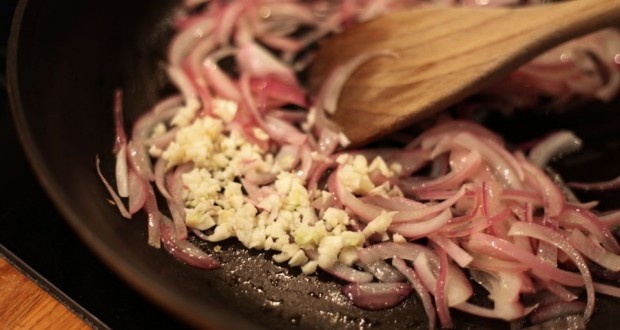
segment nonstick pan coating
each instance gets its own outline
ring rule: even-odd
[[[204,271],[182,264],[162,249],[155,249],[146,244],[146,218],[138,216],[131,220],[123,219],[109,202],[109,196],[95,172],[95,157],[101,157],[103,173],[110,177],[113,173],[112,147],[114,138],[112,97],[115,87],[125,91],[125,120],[128,125],[171,89],[161,67],[171,33],[171,16],[178,1],[120,0],[94,1],[62,0],[22,0],[18,6],[9,44],[8,65],[10,95],[15,119],[23,146],[39,179],[53,201],[79,236],[120,276],[147,296],[193,326],[220,329],[314,329],[337,328],[409,329],[426,328],[427,322],[421,304],[414,296],[391,310],[370,312],[353,307],[340,293],[340,283],[327,275],[305,276],[271,261],[271,255],[245,250],[235,243],[222,244],[222,251],[215,254],[223,263],[222,270]],[[492,124],[518,139],[545,133],[551,126],[575,129],[586,141],[586,151],[557,164],[562,174],[575,179],[601,179],[618,175],[620,143],[620,111],[594,111],[602,107],[596,104],[586,111],[572,111],[560,116],[523,114],[510,121],[499,118]],[[597,301],[598,308],[588,327],[600,329],[609,328],[620,319],[614,311],[620,308],[619,300],[600,297]],[[506,323],[467,316],[453,312],[457,329],[508,328]],[[601,199],[607,209],[618,205],[618,194],[586,196]],[[207,251],[212,251],[214,245],[203,245]],[[538,125],[525,124],[537,119]]]

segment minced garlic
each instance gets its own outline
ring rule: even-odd
[[[175,140],[165,150],[157,152],[167,163],[168,168],[187,163],[193,164],[193,169],[182,174],[183,190],[187,226],[201,231],[209,231],[208,240],[215,242],[235,237],[247,248],[276,251],[273,257],[274,261],[301,268],[304,273],[313,273],[317,266],[324,268],[332,267],[337,261],[350,266],[357,261],[357,253],[362,247],[367,237],[374,234],[385,235],[391,221],[392,213],[383,213],[371,222],[361,232],[348,229],[352,219],[345,210],[329,207],[320,214],[311,206],[311,201],[317,198],[327,201],[333,197],[331,192],[325,191],[309,192],[298,174],[282,158],[276,163],[274,156],[245,140],[239,132],[226,130],[226,123],[231,121],[237,110],[236,103],[219,99],[214,104],[214,114],[220,118],[206,116],[197,118],[178,130]],[[387,184],[375,185],[369,176],[375,172],[387,177],[393,176],[400,168],[388,165],[379,157],[369,162],[362,155],[344,155],[337,160],[341,165],[340,178],[347,189],[356,194],[399,195],[398,189]],[[253,202],[245,194],[240,180],[248,170],[249,163],[253,172],[260,175],[273,175],[273,192]],[[317,259],[312,261],[304,251],[316,251]],[[265,138],[263,130],[253,130],[258,139]],[[162,128],[158,126],[158,134],[162,134]]]

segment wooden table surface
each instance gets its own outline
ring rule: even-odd
[[[53,297],[1,257],[0,258],[0,329],[90,329],[90,327],[75,314]]]

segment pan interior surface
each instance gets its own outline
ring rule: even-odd
[[[114,162],[112,148],[114,139],[113,94],[116,87],[124,90],[125,122],[129,125],[156,102],[170,87],[162,67],[168,43],[172,35],[172,14],[179,3],[175,1],[130,1],[22,0],[18,7],[9,45],[9,84],[13,113],[23,146],[43,186],[76,232],[108,265],[144,294],[194,326],[227,329],[287,329],[293,326],[303,329],[343,328],[420,329],[427,327],[427,320],[421,303],[414,296],[395,308],[383,311],[367,311],[353,307],[340,292],[341,283],[326,275],[308,276],[274,263],[270,254],[248,251],[231,242],[220,244],[222,250],[215,253],[213,244],[198,243],[223,262],[223,269],[205,271],[182,264],[162,249],[154,249],[147,244],[145,216],[138,216],[131,220],[124,219],[110,202],[108,194],[96,173],[95,160],[99,156],[104,176],[113,177]],[[603,111],[589,113],[585,121],[583,112],[554,116],[525,115],[509,121],[500,120],[493,125],[516,137],[526,127],[534,134],[553,127],[567,127],[575,130],[586,142],[586,158],[572,157],[559,162],[557,166],[567,177],[577,179],[598,179],[612,174],[620,159],[620,111]],[[603,328],[617,318],[613,311],[620,308],[620,301],[603,297],[598,300],[599,309],[589,326]],[[454,313],[455,327],[468,329],[507,328],[506,323]],[[595,196],[610,208],[620,204],[619,195]],[[589,169],[594,162],[597,167],[595,178]],[[533,117],[540,122],[534,128],[530,123]]]

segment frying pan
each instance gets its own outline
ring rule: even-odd
[[[112,97],[115,88],[123,88],[126,123],[132,122],[170,88],[161,66],[171,34],[171,15],[179,1],[121,0],[91,1],[67,0],[21,0],[18,5],[12,27],[8,57],[8,84],[14,119],[25,151],[42,185],[75,232],[108,265],[122,278],[148,297],[194,327],[220,329],[301,329],[346,328],[409,329],[426,328],[427,322],[420,302],[414,296],[395,308],[385,311],[366,311],[353,307],[340,293],[340,282],[326,275],[306,276],[271,261],[270,255],[246,250],[233,242],[225,242],[217,256],[223,263],[222,270],[204,271],[188,266],[176,260],[162,249],[155,249],[146,244],[146,219],[140,215],[131,220],[123,219],[108,201],[109,196],[95,172],[95,156],[100,156],[104,173],[110,178],[114,168],[111,150],[114,137]],[[618,175],[617,165],[620,160],[620,110],[616,104],[587,104],[560,114],[520,113],[508,120],[497,115],[488,123],[517,143],[559,127],[575,130],[585,141],[585,151],[558,161],[554,166],[569,180],[600,180]],[[599,329],[610,328],[618,320],[619,300],[599,296],[595,315],[588,326]],[[467,316],[454,312],[456,328],[507,328],[506,323]],[[580,195],[581,197],[599,199],[604,209],[620,205],[619,193]],[[213,246],[202,244],[205,250],[212,252]]]

